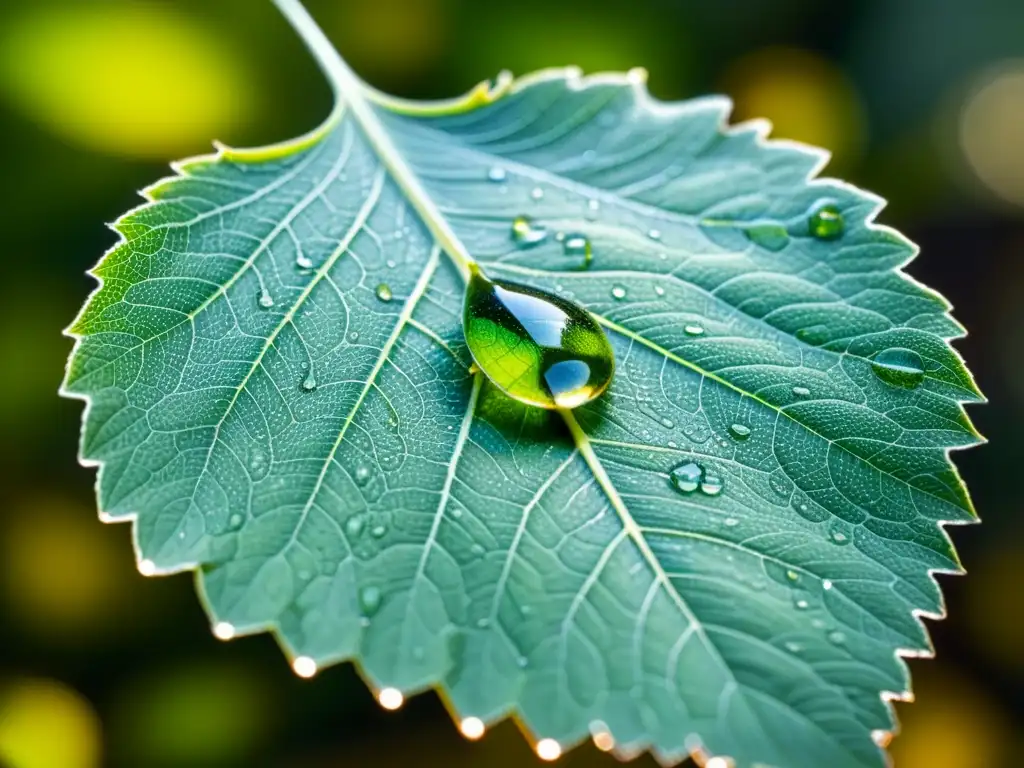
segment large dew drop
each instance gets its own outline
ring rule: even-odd
[[[477,365],[499,389],[522,403],[545,408],[573,408],[593,400],[607,388],[614,370],[614,355],[605,333],[587,312],[571,301],[528,286],[502,281],[490,281],[473,265],[464,304],[464,331],[468,347]]]
[[[872,368],[875,374],[883,381],[893,386],[910,389],[917,387],[924,380],[924,362],[920,355],[913,350],[901,348],[893,348],[878,353],[872,361]]]

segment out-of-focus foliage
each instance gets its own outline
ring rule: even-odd
[[[73,461],[80,407],[55,397],[69,343],[58,334],[93,283],[82,274],[115,239],[102,225],[139,201],[129,192],[166,173],[166,162],[183,154],[207,152],[214,137],[241,147],[297,135],[328,112],[330,95],[305,52],[268,2],[261,0],[8,0],[0,5],[0,120],[5,269],[0,288],[0,347],[7,366],[0,382],[0,540],[6,557],[27,520],[49,531],[53,504],[94,527],[95,537],[72,535],[91,560],[117,559],[116,585],[98,614],[114,617],[100,634],[83,632],[22,599],[0,592],[0,689],[27,678],[59,680],[86,698],[103,723],[104,751],[111,766],[139,766],[134,729],[156,725],[119,725],[138,681],[179,674],[186,666],[240,665],[254,682],[250,695],[277,725],[253,742],[235,732],[233,754],[218,759],[224,768],[253,765],[315,768],[415,760],[419,765],[520,767],[537,763],[510,725],[471,745],[456,736],[436,698],[417,698],[397,714],[382,714],[351,669],[333,669],[311,682],[294,680],[271,642],[258,639],[217,646],[195,604],[187,576],[137,585],[124,527],[100,526],[93,518],[92,478]],[[987,93],[983,114],[1013,116],[1016,102],[985,86],[1024,58],[1024,6],[1017,0],[852,0],[841,5],[800,0],[637,0],[527,0],[514,6],[470,0],[310,1],[309,7],[363,75],[386,90],[416,97],[451,96],[509,64],[518,71],[572,62],[592,70],[647,66],[654,94],[672,99],[735,88],[739,115],[774,114],[736,76],[745,62],[781,49],[801,51],[842,77],[862,118],[857,140],[837,158],[845,176],[891,199],[880,220],[904,230],[924,248],[910,272],[949,297],[972,335],[959,344],[993,403],[973,414],[992,445],[956,458],[986,525],[953,532],[970,576],[943,579],[951,618],[932,627],[941,661],[914,664],[917,703],[897,706],[907,731],[893,743],[899,766],[934,768],[931,735],[940,731],[956,768],[983,766],[964,744],[998,743],[1011,764],[1024,747],[1024,649],[1014,638],[1019,590],[1008,584],[1024,530],[1018,478],[1024,455],[1024,387],[1020,361],[1024,328],[1024,208],[1004,191],[1024,180],[995,165],[999,184],[975,170],[962,133],[972,94]],[[197,68],[217,94],[230,77],[238,92],[208,114],[174,115],[137,142],[68,132],[51,121],[74,127],[96,119],[95,105],[116,101],[116,115],[151,102],[151,94],[115,86],[90,72],[119,54],[101,48],[108,31],[71,21],[89,13],[119,15],[151,28],[172,17],[170,36],[190,29],[219,72]],[[8,46],[29,18],[66,19],[67,49],[93,51],[59,71],[14,56],[13,87]],[[32,768],[53,748],[61,728],[40,729],[4,715],[8,735],[18,723],[19,761],[0,751],[0,763]],[[124,82],[159,82],[169,91],[196,77],[197,63],[146,60],[114,73]],[[1019,157],[1021,134],[981,119],[987,157]],[[65,74],[76,86],[61,114],[36,107],[62,89]],[[570,766],[615,766],[614,760],[591,749],[571,754]],[[387,13],[406,26],[402,35],[381,35]],[[53,697],[46,706],[56,723],[66,706]],[[952,701],[964,712],[953,727],[945,718]],[[805,105],[807,122],[821,119],[817,105]],[[111,135],[135,132],[130,120]],[[561,30],[541,16],[558,17]]]

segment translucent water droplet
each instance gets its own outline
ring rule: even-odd
[[[795,386],[792,390],[793,394],[797,397],[806,397],[810,396],[811,392],[808,388],[800,386]]]
[[[648,231],[647,236],[652,240],[657,241],[661,239],[662,235],[661,231],[655,228],[653,228]]]
[[[586,268],[590,266],[592,259],[592,247],[590,241],[585,235],[578,233],[572,233],[563,237],[563,250],[565,255],[571,258],[580,260],[579,268]]]
[[[786,577],[788,581],[795,583],[799,581],[800,576],[798,572],[793,570],[786,570]]]
[[[473,544],[470,549],[471,554],[477,557],[483,556],[486,552],[485,548],[479,544]]]
[[[684,326],[684,333],[689,336],[694,337],[698,337],[705,334],[705,329],[701,326],[697,324],[689,324]]]
[[[305,391],[309,392],[315,390],[317,386],[317,382],[312,372],[310,372],[304,379],[301,384],[301,388]]]
[[[535,187],[530,194],[531,198],[536,201],[543,199],[544,195],[543,189],[539,187]]]
[[[838,238],[843,234],[845,227],[845,221],[843,215],[837,206],[830,204],[824,204],[815,208],[809,216],[808,225],[810,232],[815,238],[823,240],[830,240]]]
[[[595,213],[600,210],[600,201],[596,199],[589,199],[587,206],[589,211]]]
[[[387,527],[383,524],[379,524],[371,529],[371,535],[375,538],[381,538],[385,535],[387,531]]]
[[[846,635],[842,632],[837,630],[829,633],[827,637],[830,642],[836,645],[843,645],[846,641]]]
[[[489,619],[485,618],[480,618],[476,623],[477,627],[483,629],[487,628],[490,624]]]
[[[915,388],[924,381],[924,363],[922,357],[915,351],[903,348],[893,348],[877,353],[872,361],[872,369],[877,377],[888,384],[897,387],[909,389]]]
[[[846,524],[840,521],[833,521],[828,528],[828,539],[835,544],[842,546],[849,544],[852,536],[851,532]]]
[[[769,251],[777,252],[785,248],[789,241],[789,236],[786,228],[778,224],[755,224],[745,228],[744,233],[751,242]]]
[[[739,520],[735,518],[730,517],[726,518],[724,522],[727,527],[734,527],[739,524]]]
[[[394,269],[397,265],[396,261],[392,259],[388,259],[386,262],[386,266],[390,269]]]
[[[833,582],[827,578],[822,581],[822,586],[824,590],[828,591],[833,588]]]
[[[345,531],[349,538],[357,538],[363,531],[365,524],[364,519],[362,515],[354,515],[349,517],[345,523]]]
[[[785,646],[786,650],[793,654],[797,654],[803,651],[803,647],[800,643],[793,641],[786,641]]]
[[[256,482],[264,478],[269,473],[270,465],[270,459],[267,453],[259,448],[253,451],[249,464],[249,471],[251,480]]]
[[[393,299],[393,294],[390,286],[386,283],[379,283],[375,289],[376,297],[383,302],[389,302]]]
[[[546,228],[535,224],[529,217],[521,215],[516,217],[513,221],[512,226],[512,236],[514,241],[521,247],[527,247],[536,245],[542,242],[548,236],[548,232]]]
[[[359,333],[355,331],[353,331],[349,333],[349,337],[348,337],[350,341],[357,341],[359,338]]]
[[[359,603],[361,611],[364,616],[371,617],[379,610],[382,601],[382,597],[380,589],[374,586],[365,586],[359,592]]]
[[[499,389],[523,403],[546,408],[574,408],[599,396],[610,383],[614,368],[614,357],[608,337],[590,314],[565,298],[524,285],[488,279],[474,266],[466,291],[463,315],[463,325],[466,342],[476,364]],[[513,358],[520,362],[510,368],[508,360]]]
[[[299,254],[296,258],[296,267],[301,270],[308,270],[313,268],[313,263],[311,259],[304,254]]]
[[[701,485],[704,475],[704,470],[700,465],[694,462],[688,462],[673,469],[670,474],[670,481],[673,487],[679,492],[688,494],[697,490]]]
[[[487,176],[488,180],[496,183],[504,182],[507,178],[507,171],[503,168],[499,166],[494,166],[489,169]]]
[[[751,429],[746,425],[739,423],[734,423],[730,425],[729,430],[730,434],[737,440],[743,441],[749,438],[751,434]]]
[[[230,516],[228,523],[231,529],[235,529],[239,528],[242,524],[244,520],[243,516],[240,514],[234,514]]]
[[[626,296],[626,289],[622,286],[614,286],[611,290],[611,295],[617,300],[623,300]]]
[[[719,476],[706,472],[700,487],[700,489],[706,496],[717,496],[723,491],[723,481]]]
[[[274,301],[270,293],[265,289],[261,291],[258,299],[258,303],[261,308],[268,309],[274,307]]]
[[[801,598],[795,600],[794,605],[797,610],[806,610],[809,606],[809,602],[805,599]]]
[[[521,669],[525,669],[528,665],[529,662],[527,656],[519,656],[517,659],[517,666]]]
[[[655,286],[655,291],[656,295],[661,296],[665,295],[665,290],[662,286],[658,285],[659,286]]]
[[[368,466],[361,464],[356,469],[354,473],[354,478],[356,483],[361,486],[365,485],[371,476],[371,471]]]

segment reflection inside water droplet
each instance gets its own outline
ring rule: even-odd
[[[893,348],[878,353],[872,360],[872,369],[878,378],[892,386],[909,389],[915,388],[924,381],[924,362],[920,354],[912,350],[903,348]]]

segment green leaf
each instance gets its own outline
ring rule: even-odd
[[[944,612],[932,573],[960,570],[942,522],[971,522],[975,515],[947,452],[980,441],[961,405],[981,397],[949,341],[963,334],[943,300],[899,271],[916,249],[896,232],[872,223],[883,201],[837,181],[813,180],[825,153],[786,142],[766,142],[763,122],[724,127],[729,104],[719,97],[665,105],[648,96],[641,73],[587,77],[568,69],[497,81],[451,103],[409,103],[376,93],[356,79],[295,0],[276,0],[318,57],[337,93],[337,108],[323,126],[302,139],[254,152],[229,149],[177,166],[178,176],[147,190],[149,202],[116,223],[123,239],[93,271],[102,283],[70,330],[77,339],[64,390],[87,401],[80,455],[100,468],[97,494],[107,520],[133,520],[139,567],[148,574],[197,569],[200,592],[219,636],[273,630],[301,673],[351,658],[389,706],[428,686],[440,688],[455,717],[492,722],[513,713],[549,756],[596,732],[627,756],[648,748],[667,764],[691,754],[732,756],[739,766],[861,768],[886,762],[878,740],[895,727],[888,700],[909,690],[903,656],[931,651],[920,617]],[[490,277],[518,281],[575,299],[608,330],[618,366],[608,393],[574,412],[522,407],[472,372],[460,322],[466,266],[475,259]],[[545,236],[522,239],[520,216]]]

